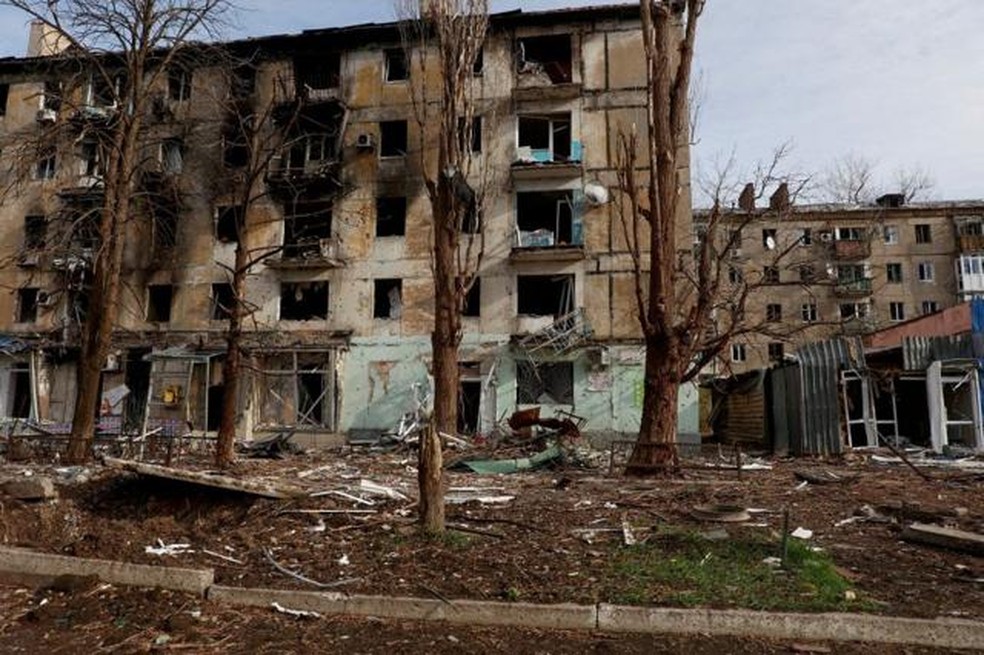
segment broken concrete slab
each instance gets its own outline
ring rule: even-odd
[[[31,501],[36,501],[52,499],[57,497],[57,491],[52,480],[46,477],[30,477],[28,478],[10,480],[3,485],[3,489],[4,493],[16,499]]]
[[[235,478],[230,476],[196,471],[192,471],[133,461],[106,457],[103,461],[106,466],[135,473],[146,476],[172,480],[268,498],[277,499],[288,499],[307,495],[304,490],[297,488],[265,481]]]
[[[915,523],[904,528],[901,536],[903,540],[911,542],[925,544],[984,556],[984,534],[974,533],[933,525]]]

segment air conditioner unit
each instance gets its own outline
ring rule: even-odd
[[[374,140],[372,135],[367,133],[363,133],[358,135],[356,142],[356,147],[361,150],[369,150],[374,148]]]
[[[36,117],[37,122],[44,124],[51,124],[55,122],[57,118],[57,114],[55,110],[47,108],[43,108],[38,110]]]

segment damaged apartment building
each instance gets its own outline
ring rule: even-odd
[[[248,274],[246,298],[250,308],[243,344],[247,357],[238,410],[240,437],[290,429],[322,443],[342,435],[361,440],[392,430],[430,389],[429,364],[433,309],[429,204],[419,172],[419,129],[413,114],[411,84],[421,72],[417,58],[406,56],[396,22],[307,31],[222,44],[245,62],[227,75],[204,64],[171,71],[154,101],[156,120],[142,184],[155,192],[128,227],[119,323],[103,376],[102,430],[207,434],[219,424],[231,267],[238,238],[247,238],[252,252],[264,252]],[[486,252],[466,307],[461,351],[461,433],[486,433],[516,409],[539,405],[544,417],[568,411],[585,418],[587,434],[636,433],[641,412],[643,353],[634,305],[632,267],[608,190],[615,185],[616,133],[646,124],[646,81],[638,6],[622,6],[495,14],[473,76],[477,107],[471,150],[484,158],[495,179],[479,220],[466,229],[483,230]],[[82,137],[39,152],[30,177],[3,201],[0,235],[4,258],[0,299],[0,412],[5,417],[64,427],[73,414],[78,322],[85,319],[89,255],[99,239],[80,217],[99,199],[100,165]],[[70,112],[61,101],[56,53],[34,52],[31,57],[0,61],[0,131],[6,137],[64,121],[83,122],[115,109],[102,104],[98,81],[93,81]],[[244,217],[231,200],[227,181],[245,165],[246,150],[226,128],[243,106],[273,105],[273,125],[290,133],[290,145],[272,157],[261,179],[266,191]],[[697,433],[696,390],[681,390],[681,432]],[[689,172],[682,170],[683,196],[689,198]]]

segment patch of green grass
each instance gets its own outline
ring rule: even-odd
[[[781,570],[763,562],[766,557],[779,557],[780,544],[762,539],[738,538],[710,541],[695,533],[662,533],[646,544],[620,549],[613,557],[609,573],[611,588],[609,595],[614,602],[632,604],[654,604],[684,606],[737,607],[765,610],[816,611],[858,611],[872,608],[873,604],[863,599],[848,600],[844,592],[853,591],[851,584],[837,573],[831,560],[825,553],[815,552],[798,540],[791,539],[788,547],[786,568]]]
[[[466,549],[471,543],[471,538],[468,534],[449,528],[445,532],[435,535],[429,535],[429,537],[439,542],[446,547],[454,549]]]

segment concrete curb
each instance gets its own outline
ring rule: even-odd
[[[792,640],[843,641],[887,643],[962,649],[984,649],[984,622],[944,618],[922,619],[843,613],[800,614],[737,610],[713,610],[633,607],[599,604],[598,609],[598,629],[616,632],[699,634],[763,637]]]
[[[443,601],[435,599],[354,595],[333,593],[229,587],[215,585],[208,590],[208,599],[212,601],[268,608],[273,601],[290,608],[317,612],[328,615],[333,614],[416,620],[436,620],[474,625],[531,627],[544,629],[593,630],[597,625],[597,607],[570,604],[546,605],[523,603],[505,603],[465,600]]]
[[[116,561],[79,558],[37,552],[25,549],[0,547],[0,579],[19,584],[27,582],[45,584],[62,575],[85,576],[96,576],[101,581],[113,584],[146,587],[158,587],[170,590],[187,592],[202,596],[214,582],[214,571],[210,569],[201,570],[134,564]]]
[[[214,571],[142,565],[115,561],[77,558],[36,552],[24,549],[0,547],[0,582],[21,584],[51,581],[60,575],[93,576],[111,584],[160,588],[197,594],[215,602],[244,606],[269,607],[274,601],[285,607],[331,615],[372,616],[382,618],[429,621],[437,620],[471,625],[532,627],[544,629],[599,630],[614,632],[700,634],[761,637],[785,640],[844,641],[899,644],[962,649],[984,649],[984,622],[944,618],[934,620],[845,613],[803,614],[732,610],[690,609],[565,604],[555,605],[401,597],[350,595],[344,593],[233,587],[214,585]]]

